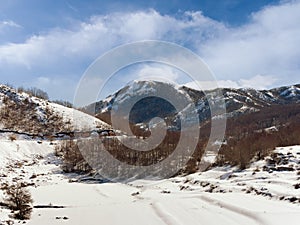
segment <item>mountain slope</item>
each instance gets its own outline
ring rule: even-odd
[[[231,89],[227,88],[208,91],[204,92],[184,87],[175,87],[179,92],[184,91],[193,99],[196,108],[198,112],[201,130],[197,147],[193,155],[186,168],[187,173],[197,171],[197,164],[201,160],[204,149],[208,148],[207,144],[211,133],[211,114],[209,105],[207,98],[213,99],[213,103],[220,101],[220,97],[219,93],[221,92],[224,98],[226,107],[226,115],[221,115],[227,117],[227,123],[225,136],[223,140],[218,140],[221,145],[217,162],[220,165],[224,164],[239,165],[243,168],[247,166],[252,158],[256,155],[264,156],[273,151],[275,147],[300,144],[300,85],[289,86],[260,91],[252,89]],[[127,86],[107,98],[92,105],[85,109],[91,111],[95,109],[97,117],[109,123],[110,123],[110,114],[119,99],[123,100],[135,95],[151,95],[156,93],[156,88],[160,86],[159,82],[138,81],[131,86]],[[150,115],[146,112],[152,112],[153,108],[158,108],[159,99],[157,99],[150,104],[135,104],[131,111],[129,116],[132,130],[134,135],[146,137],[150,135],[149,128],[149,121]],[[151,116],[164,118],[169,128],[168,138],[173,141],[175,136],[177,137],[180,130],[180,121],[177,116],[182,112],[175,112],[172,108],[161,105],[156,114]],[[186,118],[193,122],[197,126],[196,120],[191,120],[191,118]]]
[[[210,108],[207,100],[207,96],[212,98],[220,93],[223,94],[226,105],[227,117],[234,117],[246,113],[251,113],[259,110],[265,107],[273,105],[283,105],[300,103],[300,84],[296,85],[288,86],[266,90],[244,89],[233,89],[225,88],[214,90],[209,90],[204,92],[196,90],[183,86],[178,88],[178,91],[185,91],[193,100],[199,113],[200,123],[210,118]],[[109,117],[113,105],[116,99],[120,100],[126,98],[147,93],[155,93],[155,89],[158,87],[160,82],[150,81],[136,81],[133,86],[131,85],[126,86],[114,94],[109,96],[105,99],[84,108],[87,112],[93,113],[98,117],[109,123],[110,123]],[[130,111],[135,115],[138,115],[138,111],[151,111],[152,105],[150,104],[145,104]],[[170,114],[171,110],[168,107],[163,114]]]
[[[110,126],[105,123],[89,115],[74,109],[62,106],[40,98],[33,97],[26,93],[20,91],[20,93],[13,89],[4,85],[0,85],[0,133],[15,132],[13,133],[41,137],[51,136],[61,132],[67,132],[79,130],[81,131],[86,130],[92,130],[97,128],[101,129],[105,129]]]

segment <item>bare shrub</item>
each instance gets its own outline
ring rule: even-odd
[[[30,218],[32,211],[32,206],[33,200],[29,191],[23,187],[22,186],[21,184],[17,184],[9,186],[8,186],[6,190],[5,191],[6,198],[5,199],[5,203],[7,204],[8,208],[14,212],[14,213],[13,217],[16,219],[25,220],[31,219]]]
[[[227,162],[232,165],[240,165],[241,168],[245,168],[250,162],[253,157],[259,155],[258,159],[270,154],[276,147],[294,145],[300,144],[300,104],[290,104],[285,106],[277,105],[271,107],[267,107],[258,112],[245,115],[235,118],[227,119],[226,138],[227,143],[221,147],[219,154],[220,154],[218,164],[221,165]],[[276,125],[277,130],[271,132],[265,129]]]
[[[41,136],[50,136],[56,133],[64,130],[67,124],[63,121],[63,117],[56,112],[51,108],[47,106],[44,108],[39,108],[39,105],[30,98],[26,98],[22,101],[12,95],[3,98],[3,105],[0,111],[0,118],[5,130],[9,130],[22,132],[30,135]],[[41,113],[37,113],[37,109],[39,109]]]
[[[62,168],[64,172],[90,172],[92,169],[83,157],[78,147],[76,140],[75,140],[69,139],[71,140],[67,140],[61,141],[61,143],[55,147],[55,153],[57,156],[61,156],[63,160],[63,164]]]
[[[24,92],[30,95],[31,96],[32,96],[46,100],[49,100],[49,96],[48,96],[47,92],[44,91],[38,88],[34,87],[33,87],[26,89],[21,87],[19,88],[18,89],[19,94],[20,92]]]
[[[10,141],[15,141],[17,139],[16,136],[17,135],[10,135],[9,138]]]

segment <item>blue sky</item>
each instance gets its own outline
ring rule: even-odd
[[[254,1],[250,0],[188,0],[152,1],[126,0],[122,1],[94,0],[87,1],[73,0],[66,1],[62,0],[45,1],[33,0],[22,1],[16,0],[0,0],[0,83],[9,83],[15,86],[38,87],[47,91],[52,99],[65,99],[72,101],[78,82],[86,69],[96,58],[109,50],[122,44],[143,40],[160,40],[174,42],[190,49],[199,55],[206,62],[213,72],[220,86],[266,88],[289,84],[300,83],[299,75],[300,71],[300,25],[300,1],[294,0],[289,1],[267,0]],[[179,77],[171,75],[170,68],[161,67],[155,70],[146,65],[139,70],[144,73],[164,71],[172,77]],[[120,86],[112,86],[107,92],[113,92]],[[140,76],[138,70],[132,78]]]

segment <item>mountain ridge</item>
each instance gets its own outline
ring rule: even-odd
[[[181,91],[185,91],[193,101],[199,116],[199,120],[190,120],[192,126],[199,126],[200,130],[200,135],[198,139],[198,144],[193,155],[184,170],[187,174],[198,170],[198,164],[202,159],[204,150],[208,148],[208,140],[211,134],[212,119],[217,119],[221,118],[226,119],[226,130],[223,140],[217,140],[220,146],[217,158],[216,164],[221,165],[227,164],[236,165],[240,165],[241,168],[245,168],[256,155],[260,157],[268,155],[278,146],[283,146],[300,144],[300,84],[285,86],[261,91],[246,88],[236,89],[223,88],[204,92],[184,87],[174,87]],[[145,138],[150,137],[151,133],[149,118],[144,112],[153,110],[151,105],[144,104],[134,108],[129,114],[138,115],[139,120],[137,124],[134,119],[129,120],[131,131],[136,136]],[[133,93],[129,86],[127,86],[105,99],[89,106],[91,110],[96,109],[95,116],[110,124],[110,112],[115,106],[118,95],[122,94],[121,99],[128,93]],[[163,118],[168,126],[169,140],[176,140],[181,130],[179,118],[181,112],[163,111],[164,107],[159,107],[162,111],[160,115],[154,115]],[[210,106],[207,97],[217,103],[225,100],[226,113],[211,118]],[[135,89],[144,91],[147,83],[144,80],[139,87],[139,82],[135,82]],[[153,86],[154,82],[152,80],[150,90],[153,90]],[[140,117],[144,117],[144,121],[140,122]]]
[[[200,120],[203,121],[209,119],[210,113],[209,105],[205,95],[213,97],[220,93],[221,93],[224,98],[226,106],[226,117],[233,117],[241,114],[254,112],[271,105],[283,105],[293,103],[300,103],[300,84],[296,84],[289,86],[284,86],[267,90],[258,90],[251,88],[241,88],[237,89],[233,88],[220,88],[212,90],[208,90],[204,92],[184,86],[177,87],[179,91],[185,91],[191,98],[194,102],[200,116]],[[83,108],[83,111],[88,112],[109,123],[108,116],[116,99],[120,94],[125,93],[130,89],[129,84],[113,94],[110,95],[106,98]],[[145,86],[154,82],[155,81],[137,81],[135,84],[135,88],[137,94],[143,90],[147,91],[151,90],[150,88],[146,89]]]

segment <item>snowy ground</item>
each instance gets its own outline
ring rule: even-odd
[[[89,131],[98,128],[107,129],[111,127],[109,125],[93,116],[89,115],[78,110],[76,110],[72,108],[65,107],[55,103],[49,103],[49,104],[53,110],[63,116],[63,117],[66,121],[71,120],[70,122],[75,130],[85,131],[85,130]]]
[[[300,190],[297,186],[300,182],[299,178],[300,158],[300,146],[281,148],[277,149],[278,154],[255,163],[247,170],[240,172],[233,168],[215,168],[206,172],[193,174],[185,177],[178,177],[160,181],[149,181],[139,180],[129,184],[109,183],[100,184],[76,183],[68,182],[77,177],[73,174],[63,174],[59,166],[60,162],[53,154],[54,145],[47,142],[38,143],[34,141],[18,140],[13,142],[0,140],[0,183],[11,182],[16,179],[27,183],[34,200],[34,206],[59,206],[65,208],[35,208],[31,220],[26,224],[35,225],[62,224],[79,225],[83,224],[94,225],[103,224],[108,225],[113,224],[120,225],[145,224],[154,225],[158,224],[176,225],[203,224],[207,225],[224,224],[254,224],[273,225],[286,223],[295,224],[300,220]],[[0,224],[5,224],[4,221],[10,220],[8,210],[0,207]],[[0,202],[2,197],[0,192]]]

